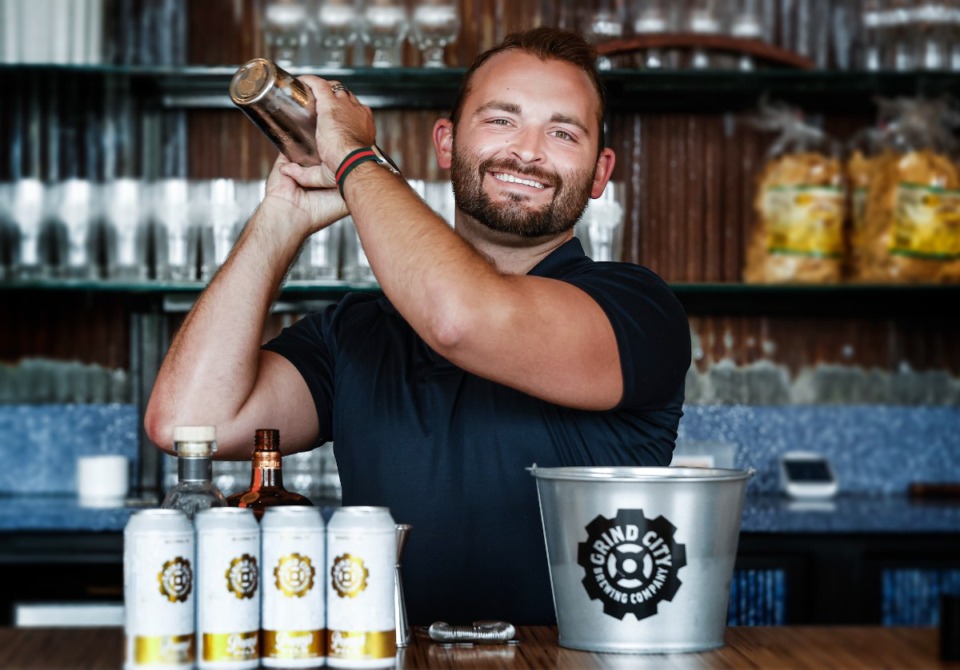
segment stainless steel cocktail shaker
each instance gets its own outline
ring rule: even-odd
[[[315,100],[309,88],[271,61],[263,58],[254,58],[241,66],[231,79],[229,90],[231,99],[264,133],[279,150],[291,161],[305,167],[320,165],[316,144],[316,125]]]

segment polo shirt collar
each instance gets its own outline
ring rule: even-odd
[[[569,240],[558,247],[542,260],[528,272],[529,275],[545,277],[550,277],[555,276],[562,267],[572,262],[575,262],[586,257],[586,256],[579,238],[574,237]]]

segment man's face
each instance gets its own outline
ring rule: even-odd
[[[457,207],[489,229],[526,238],[554,235],[570,230],[581,215],[595,186],[597,162],[598,100],[587,76],[571,65],[557,61],[545,61],[521,52],[505,52],[494,57],[476,72],[454,136],[450,169]]]

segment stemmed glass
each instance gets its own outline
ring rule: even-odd
[[[723,28],[720,13],[720,9],[716,0],[694,0],[693,4],[689,9],[686,28],[689,32],[699,34],[718,34],[723,32]],[[712,59],[707,49],[699,47],[692,51],[690,66],[694,69],[707,69],[717,65]]]
[[[623,0],[594,0],[583,4],[580,16],[580,32],[588,41],[596,45],[618,39],[623,36],[625,24],[627,19],[625,5]],[[606,56],[600,56],[597,61],[597,67],[601,70],[610,70],[613,66],[612,60]]]
[[[632,7],[632,21],[633,33],[637,35],[658,34],[672,31],[674,27],[672,5],[671,0],[638,0]],[[667,66],[665,55],[662,49],[652,48],[644,51],[640,56],[642,66],[648,69],[660,69]]]
[[[413,10],[411,40],[423,54],[423,67],[433,68],[445,67],[444,56],[444,48],[457,39],[461,26],[461,21],[458,4],[450,0],[421,0]]]
[[[365,0],[359,20],[359,30],[361,39],[375,50],[371,63],[373,67],[394,67],[401,64],[401,55],[400,51],[409,28],[409,18],[404,0]]]
[[[266,0],[263,12],[263,20],[264,40],[270,52],[271,58],[276,61],[279,65],[287,67],[299,63],[300,51],[306,42],[307,8],[304,0]]]
[[[346,49],[357,40],[357,13],[353,0],[322,0],[318,15],[317,28],[319,42],[326,54],[323,66],[330,67],[343,67],[346,62]]]

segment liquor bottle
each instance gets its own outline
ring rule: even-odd
[[[212,455],[216,448],[216,431],[214,426],[175,426],[174,431],[174,443],[178,459],[178,483],[168,491],[161,505],[162,508],[178,509],[184,511],[192,521],[197,512],[212,507],[225,507],[228,503],[224,495],[212,481]]]
[[[233,494],[227,498],[228,503],[233,506],[253,508],[258,521],[262,516],[266,507],[277,505],[290,505],[313,506],[312,502],[306,497],[284,488],[282,478],[282,455],[279,448],[280,438],[278,429],[257,429],[255,433],[255,445],[252,457],[252,474],[250,487],[246,491]]]

